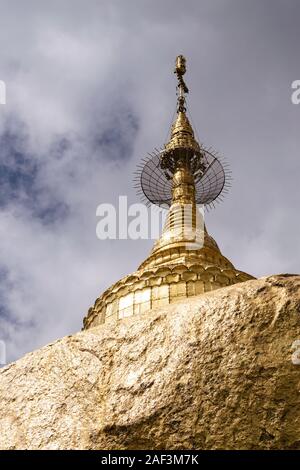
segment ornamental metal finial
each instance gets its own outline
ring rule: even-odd
[[[184,203],[190,202],[204,205],[208,208],[213,207],[216,200],[221,200],[221,192],[225,193],[230,181],[230,175],[227,169],[227,165],[222,163],[215,152],[205,147],[197,141],[194,131],[187,115],[186,95],[189,91],[183,77],[186,72],[186,59],[182,54],[176,57],[174,72],[177,77],[177,114],[172,124],[169,140],[160,149],[156,149],[146,157],[138,167],[135,179],[137,189],[143,200],[148,204],[155,204],[159,206],[170,206],[181,198]]]
[[[183,78],[184,73],[185,75],[186,69],[186,60],[184,56],[183,55],[179,55],[176,59],[176,63],[174,72],[177,76],[178,82],[177,88],[178,92],[178,103],[177,112],[184,112],[186,111],[185,102],[185,94],[189,93],[188,87],[187,87]]]

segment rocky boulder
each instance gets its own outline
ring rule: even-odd
[[[300,339],[300,276],[278,275],[242,283],[178,302],[156,311],[123,320],[115,324],[103,325],[59,340],[37,351],[31,353],[0,371],[0,449],[300,449],[300,368],[295,341]]]

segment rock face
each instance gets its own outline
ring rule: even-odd
[[[103,325],[60,340],[28,355],[0,371],[0,448],[5,449],[266,449],[300,449],[300,366],[292,362],[293,344],[300,336],[300,276],[280,275],[246,282],[198,296],[137,317],[132,317],[117,324]]]

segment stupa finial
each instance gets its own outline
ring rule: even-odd
[[[182,76],[186,73],[186,60],[183,55],[179,55],[176,59],[174,72],[177,76],[178,81],[177,86],[177,116],[171,128],[171,134],[169,142],[164,146],[164,150],[161,155],[161,168],[172,171],[170,168],[170,159],[172,162],[172,156],[175,156],[177,161],[179,154],[184,154],[187,159],[192,160],[197,154],[199,162],[201,157],[200,146],[194,136],[194,132],[186,114],[186,94],[190,92]]]
[[[179,55],[176,59],[176,63],[174,73],[177,75],[178,83],[177,87],[178,91],[178,103],[177,112],[184,112],[186,111],[185,104],[185,94],[189,93],[188,87],[187,87],[183,78],[183,76],[186,72],[186,60],[184,56],[183,55]]]

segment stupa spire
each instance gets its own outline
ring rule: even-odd
[[[217,200],[226,187],[227,177],[226,169],[216,155],[199,144],[195,138],[193,129],[186,114],[186,95],[189,91],[183,77],[186,71],[186,59],[180,54],[176,59],[175,72],[177,79],[177,114],[171,129],[170,139],[160,151],[155,151],[146,159],[137,175],[140,189],[147,202],[153,204],[170,206],[167,218],[161,237],[157,241],[147,259],[141,264],[136,272],[118,281],[101,295],[90,309],[84,320],[84,329],[106,322],[114,322],[129,316],[148,312],[159,307],[185,298],[254,278],[248,274],[236,270],[232,263],[222,255],[216,243],[206,230],[203,217],[198,210],[197,205],[208,206]]]
[[[185,94],[189,92],[183,77],[186,71],[186,59],[180,54],[176,59],[176,64],[174,72],[177,76],[177,114],[174,122],[171,127],[171,133],[169,141],[165,145],[160,157],[160,167],[167,172],[168,175],[172,175],[171,205],[162,235],[155,245],[150,256],[159,251],[170,249],[175,246],[182,247],[191,248],[191,244],[195,244],[194,248],[200,248],[203,244],[204,234],[203,225],[200,220],[200,214],[197,209],[196,204],[196,193],[194,177],[195,167],[195,163],[200,171],[204,172],[205,167],[201,160],[201,151],[200,146],[194,136],[194,132],[186,114],[186,103]],[[147,265],[147,259],[142,265],[143,267]]]

